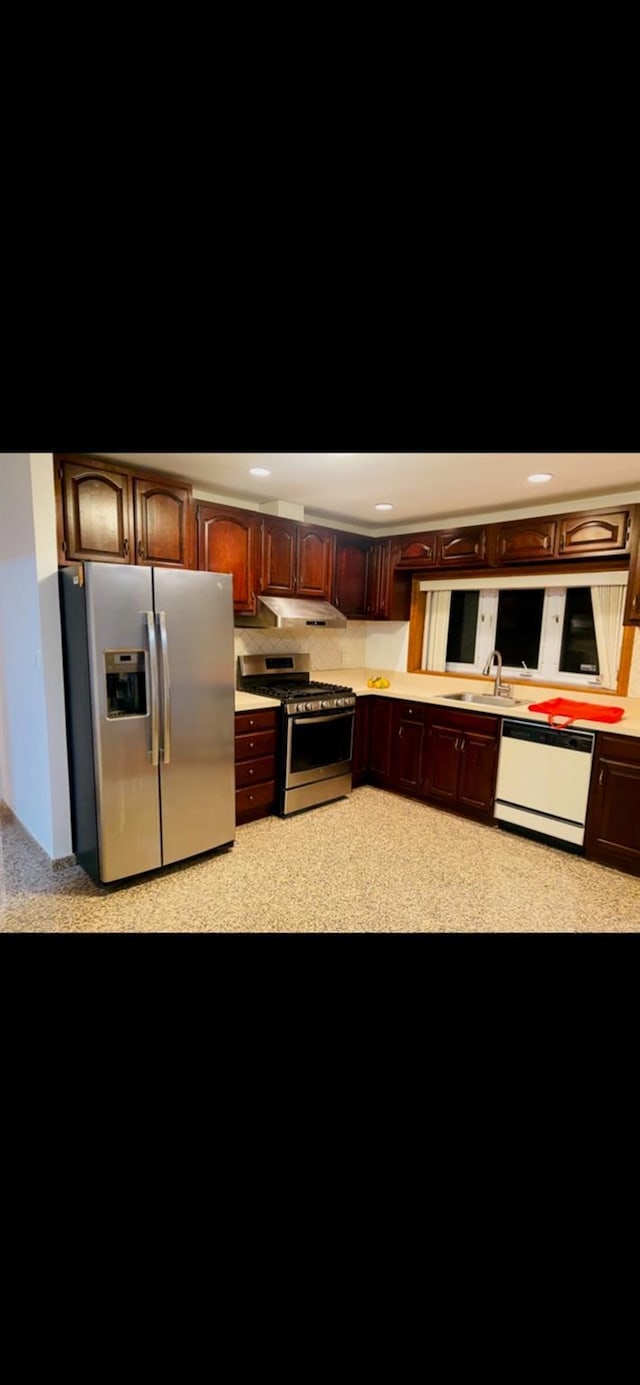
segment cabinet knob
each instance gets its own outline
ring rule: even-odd
[[[123,542],[123,554],[125,557],[129,555],[129,541],[126,537]]]
[[[249,721],[249,725],[251,728],[254,724],[254,721],[255,720],[251,719]]]
[[[141,540],[138,543],[138,558],[144,558],[145,554],[144,547]]]
[[[249,769],[249,774],[251,777],[254,773],[254,771],[253,769]]]

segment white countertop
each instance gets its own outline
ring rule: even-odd
[[[511,717],[548,724],[547,713],[529,711],[529,704],[560,697],[576,701],[624,708],[624,715],[617,724],[576,718],[576,726],[602,732],[640,737],[640,698],[622,698],[611,692],[593,695],[581,689],[568,690],[545,686],[528,686],[522,683],[512,683],[513,696],[524,700],[515,706],[498,708],[469,703],[458,703],[443,699],[446,693],[475,690],[471,679],[452,676],[415,673],[403,673],[377,668],[340,668],[312,670],[311,678],[351,687],[358,696],[390,697],[448,706],[455,709]],[[379,673],[390,680],[390,688],[383,690],[367,688],[367,679]],[[484,693],[493,691],[494,678],[486,678],[480,690]]]
[[[236,690],[235,695],[235,712],[254,710],[261,708],[273,708],[281,706],[280,700]]]

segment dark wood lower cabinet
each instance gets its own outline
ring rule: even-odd
[[[488,821],[493,819],[493,810],[500,727],[500,721],[497,717],[428,707],[428,726],[424,759],[423,791],[426,797],[440,802],[461,812],[467,812]]]
[[[352,768],[352,781],[354,788],[368,781],[369,775],[369,744],[370,722],[370,710],[372,699],[368,697],[358,697],[356,701],[354,729]]]
[[[366,782],[407,795],[430,801],[488,822],[492,822],[500,727],[500,719],[492,715],[455,711],[409,700],[372,697],[363,700],[369,703],[366,734],[360,719],[363,699],[358,699],[356,718],[357,769],[354,753],[354,787]],[[368,763],[366,759],[367,742],[369,749]]]
[[[425,714],[427,710],[425,704],[397,699],[393,705],[392,728],[392,749],[390,779],[390,787],[395,788],[404,793],[416,795],[421,795],[423,751],[425,728]]]
[[[381,787],[390,787],[392,756],[392,727],[394,700],[372,697],[370,710],[369,755],[370,782]]]
[[[276,768],[277,746],[277,709],[266,709],[249,712],[237,712],[235,718],[236,813],[236,824],[242,824],[275,812],[277,807],[277,777]]]
[[[585,853],[587,857],[640,876],[640,740],[636,738],[597,733],[585,835]]]

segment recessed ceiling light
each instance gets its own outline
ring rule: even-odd
[[[527,480],[532,483],[542,483],[553,479],[553,475],[549,473],[535,473],[528,476]]]
[[[268,470],[260,467],[250,468],[250,474],[254,476],[265,477],[270,475],[272,473]]]
[[[380,503],[375,505],[375,510],[387,511],[393,509],[393,505],[389,503]]]

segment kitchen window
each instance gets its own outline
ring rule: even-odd
[[[420,588],[428,593],[422,667],[431,672],[481,674],[493,648],[502,654],[504,678],[534,678],[539,681],[616,689],[622,631],[625,585],[618,573],[564,576],[562,586],[549,584],[549,576],[523,579],[492,578],[450,581],[445,587],[437,582],[421,581]]]

